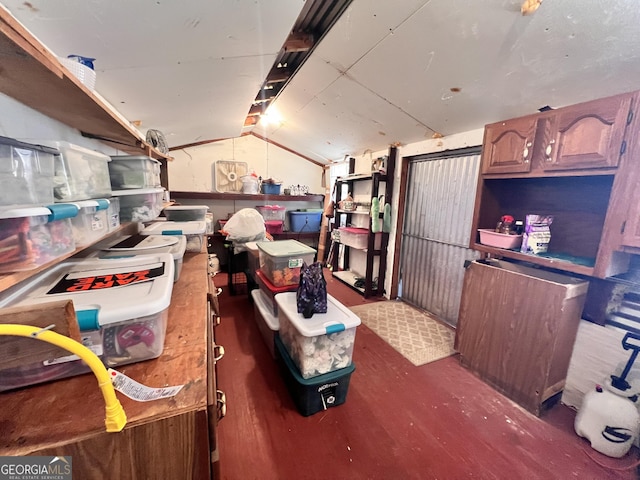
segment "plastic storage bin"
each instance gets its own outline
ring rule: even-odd
[[[10,209],[0,209],[0,273],[6,273],[33,269],[74,251],[75,243],[70,218],[78,214],[78,208],[73,205],[53,205],[49,208],[41,207],[30,207]]]
[[[83,247],[93,243],[108,233],[108,220],[107,211],[109,207],[109,201],[105,199],[100,199],[96,200],[88,200],[72,203],[78,207],[78,214],[71,218],[71,222],[73,230],[73,236],[77,247]]]
[[[270,221],[265,221],[265,228],[266,232],[272,234],[276,234],[283,233],[284,223],[283,221],[277,220],[268,220]]]
[[[321,227],[322,211],[301,211],[288,211],[290,231],[298,233],[299,232],[319,232]]]
[[[368,240],[369,230],[365,228],[345,227],[340,227],[339,229],[340,243],[358,249],[366,249],[368,246]],[[375,233],[374,249],[379,249],[381,244],[381,233]]]
[[[275,300],[275,295],[287,292],[295,292],[298,288],[298,284],[279,287],[274,286],[264,273],[262,271],[258,270],[255,275],[257,286],[265,295],[265,299],[274,316],[278,317],[278,310],[277,303]]]
[[[73,301],[83,343],[100,357],[107,366],[118,366],[158,357],[163,352],[169,307],[173,285],[174,267],[173,258],[168,254],[138,256],[120,259],[101,259],[91,258],[64,261],[23,284],[2,300],[0,307],[33,305],[56,301]],[[8,369],[0,370],[0,391],[36,384],[89,371],[87,366],[79,359],[61,350],[61,356],[51,361],[39,362]]]
[[[281,190],[281,183],[262,183],[262,193],[264,194],[279,195]]]
[[[356,333],[356,327],[361,323],[359,318],[347,308],[330,295],[327,295],[327,313],[321,314],[317,313],[307,319],[297,312],[296,292],[289,292],[276,295],[275,299],[278,305],[278,316],[280,324],[279,334],[282,341],[293,362],[298,368],[303,378],[310,378],[344,368],[351,365]]]
[[[283,240],[271,242],[258,242],[257,245],[259,249],[260,265],[261,270],[271,282],[274,286],[279,287],[290,285],[298,285],[300,278],[300,269],[303,263],[309,264],[312,263],[315,256],[316,250],[302,243],[295,240]]]
[[[512,235],[495,232],[494,230],[486,229],[479,229],[480,237],[480,244],[507,249],[521,249],[523,235]]]
[[[187,241],[184,235],[177,236],[145,235],[138,234],[130,236],[99,253],[100,258],[123,258],[136,255],[153,255],[161,253],[170,253],[174,260],[174,282],[178,282],[183,264],[183,257],[186,249]]]
[[[277,316],[272,315],[272,310],[264,293],[260,289],[255,289],[251,291],[254,307],[254,318],[257,324],[259,330],[273,358],[275,358],[274,345],[274,341],[279,329],[279,322]]]
[[[55,149],[31,144],[0,136],[0,206],[40,206],[54,203],[53,187],[54,173],[54,157],[59,152]]]
[[[168,221],[184,222],[187,221],[205,221],[207,212],[209,207],[205,205],[174,205],[165,207],[163,211]]]
[[[303,379],[288,354],[280,339],[276,335],[275,346],[276,359],[287,388],[300,414],[304,416],[309,416],[313,414],[344,403],[346,399],[351,376],[355,369],[355,364],[311,379]]]
[[[206,229],[205,221],[195,222],[171,222],[167,221],[154,223],[145,228],[141,233],[144,235],[182,235],[186,236],[186,252],[195,253],[201,252],[204,241],[204,233]]]
[[[109,197],[112,190],[109,175],[108,165],[111,159],[108,155],[64,141],[44,140],[32,140],[33,142],[57,149],[60,153],[54,157],[54,197],[56,202],[67,202],[90,199]]]
[[[160,214],[162,210],[164,202],[164,189],[160,188],[150,188],[148,189],[114,190],[112,194],[120,199],[120,220],[127,222],[149,222],[155,220]]]
[[[265,221],[285,221],[285,216],[286,208],[281,206],[275,205],[266,205],[262,206],[255,206],[256,210],[261,214]]]
[[[109,197],[109,206],[107,210],[107,214],[108,230],[110,232],[116,230],[120,225],[120,214],[119,216],[120,208],[120,202],[118,197]]]
[[[150,157],[142,155],[122,155],[120,156],[111,156],[111,161],[109,164],[109,173],[111,185],[113,190],[126,189],[134,189],[158,187],[161,185],[160,176],[160,162]]]

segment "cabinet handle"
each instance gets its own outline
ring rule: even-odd
[[[523,151],[523,159],[526,164],[529,160],[528,158],[529,156],[530,150],[529,150],[532,145],[532,142],[528,141],[526,141],[525,144]]]
[[[221,345],[214,344],[213,348],[214,356],[214,361],[217,362],[223,358],[225,353],[224,347]]]
[[[220,390],[216,390],[216,401],[217,405],[218,421],[219,421],[226,416],[226,396],[224,392]]]
[[[555,140],[553,139],[551,139],[545,150],[545,153],[547,157],[546,160],[547,162],[551,162],[552,160],[551,155],[553,151],[553,145],[555,144]]]
[[[212,312],[212,319],[214,327],[217,326],[219,326],[221,323],[221,316],[216,314]]]

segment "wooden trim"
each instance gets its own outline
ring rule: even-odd
[[[406,206],[406,194],[407,190],[409,165],[410,161],[409,157],[402,157],[401,162],[400,182],[398,192],[398,205],[393,263],[391,281],[390,299],[395,299],[398,295],[398,285],[400,277],[400,267],[401,247],[404,217]]]
[[[267,137],[263,136],[252,131],[250,134],[264,141],[280,148],[304,159],[316,165],[324,168],[325,164],[312,159],[297,152],[272,140]]]
[[[295,32],[290,34],[285,43],[283,47],[284,51],[288,53],[299,52],[307,52],[312,49],[315,43],[314,34],[299,32]]]

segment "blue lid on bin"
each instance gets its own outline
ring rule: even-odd
[[[49,221],[62,220],[60,219],[72,218],[78,215],[79,209],[77,205],[70,203],[62,203],[49,205],[47,207],[50,211],[48,218]]]

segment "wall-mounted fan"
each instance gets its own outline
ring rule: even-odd
[[[222,193],[233,192],[241,192],[243,184],[241,177],[248,174],[248,166],[246,162],[241,162],[220,160],[215,162],[214,167],[214,180],[215,190]]]

